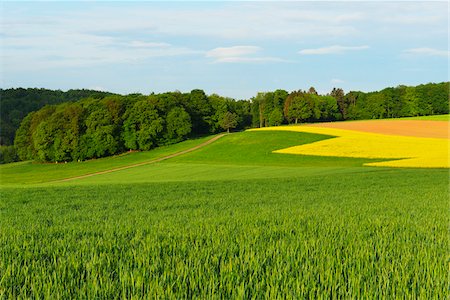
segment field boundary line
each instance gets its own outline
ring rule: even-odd
[[[142,166],[159,162],[175,157],[197,150],[210,144],[214,142],[227,134],[223,133],[216,136],[203,143],[188,149],[181,151],[165,156],[152,160],[134,164],[115,168],[107,170],[76,176],[67,178],[48,182],[48,183],[52,183],[65,182],[90,177],[98,175],[106,174],[114,172],[132,168]]]

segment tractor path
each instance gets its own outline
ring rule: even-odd
[[[175,157],[197,150],[210,144],[214,142],[227,134],[220,134],[216,136],[201,144],[191,148],[169,155],[162,157],[149,161],[139,163],[121,167],[111,169],[83,175],[72,177],[67,178],[60,180],[53,181],[54,183],[61,182],[65,182],[89,177],[99,175],[110,173],[123,170],[141,166],[155,163]]]

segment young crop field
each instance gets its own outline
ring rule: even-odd
[[[160,158],[201,144],[208,139],[190,141],[150,151],[80,163],[54,164],[19,163],[1,166],[0,229],[0,298],[175,298],[399,298],[448,299],[448,226],[450,219],[448,212],[449,176],[448,168],[395,168],[371,165],[401,161],[387,155],[353,157],[314,153],[293,154],[277,153],[284,149],[310,146],[339,140],[342,129],[317,128],[306,131],[249,131],[229,134],[195,151],[159,162],[90,177],[59,182],[60,180]],[[429,144],[430,149],[446,146]]]
[[[442,115],[432,115],[428,116],[410,117],[394,119],[392,120],[425,120],[444,121],[450,121],[450,114],[446,114]]]

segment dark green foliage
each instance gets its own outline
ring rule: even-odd
[[[60,103],[77,101],[81,99],[91,97],[96,99],[100,99],[113,94],[111,93],[84,89],[80,90],[69,90],[65,92],[58,90],[54,90],[30,88],[28,89],[19,88],[15,89],[0,89],[0,145],[12,145],[16,131],[19,127],[23,118],[29,113],[37,110],[46,105],[58,104]]]
[[[338,107],[342,117],[342,119],[346,119],[347,113],[347,108],[345,104],[345,94],[343,90],[339,88],[333,88],[333,89],[329,95],[336,99]]]
[[[285,110],[286,118],[290,120],[294,120],[296,124],[300,121],[305,121],[312,118],[314,113],[314,107],[315,105],[313,95],[300,92],[297,92],[290,95],[289,99],[286,103]]]
[[[345,97],[343,107],[340,106],[341,111],[345,111],[344,119],[363,119],[394,118],[415,116],[449,114],[449,82],[444,82],[435,84],[431,83],[423,85],[413,86],[400,86],[393,88],[387,88],[377,92],[364,93],[362,92],[349,92]]]
[[[211,105],[214,112],[208,119],[207,121],[209,125],[210,131],[212,133],[216,133],[221,131],[222,130],[221,123],[220,123],[225,113],[230,110],[230,102],[233,101],[232,99],[223,97],[219,95],[215,94],[214,94],[210,96],[209,97],[209,101]]]
[[[81,160],[112,155],[128,150],[146,150],[162,145],[178,142],[190,137],[212,133],[217,133],[224,129],[228,131],[232,128],[243,129],[254,127],[274,126],[286,123],[333,121],[345,119],[367,119],[442,114],[449,113],[449,82],[445,83],[421,85],[415,87],[401,86],[371,93],[355,92],[344,93],[342,89],[333,89],[330,95],[319,95],[313,87],[306,92],[300,90],[289,93],[283,90],[277,90],[273,92],[259,93],[250,101],[227,98],[215,94],[208,96],[201,90],[194,90],[189,93],[173,92],[146,96],[139,94],[131,94],[126,96],[97,94],[75,103],[68,103],[55,106],[46,106],[24,118],[16,133],[15,145],[18,157],[22,160],[35,159],[43,161],[62,161]],[[20,112],[6,102],[7,115],[14,119],[19,118]],[[68,99],[89,95],[89,91],[80,92],[68,91]],[[19,89],[14,96],[27,98],[29,91]],[[10,126],[1,119],[1,124],[7,131]]]
[[[300,120],[309,122],[342,120],[351,119],[369,119],[392,118],[426,115],[449,114],[449,82],[434,84],[432,83],[413,87],[401,86],[393,88],[387,88],[381,91],[368,93],[353,91],[346,94],[342,89],[334,88],[329,95],[319,95],[312,86],[306,93],[300,90],[292,92],[287,96],[282,104],[284,116],[289,123],[296,123]],[[280,103],[275,101],[278,90],[273,93],[260,93],[252,99],[252,106],[251,111],[253,127],[261,127],[270,125],[268,112]]]
[[[117,152],[119,144],[116,134],[117,126],[114,122],[112,113],[105,107],[100,107],[90,113],[87,117],[85,121],[86,130],[84,135],[82,135],[80,149],[78,157],[74,157],[74,159],[82,159],[95,157],[96,158],[114,154]]]
[[[233,99],[228,98],[229,110],[233,111],[237,116],[238,118],[238,123],[236,127],[238,129],[246,129],[251,127],[252,122],[251,105],[252,105],[250,101],[246,100],[233,101]]]
[[[19,159],[15,146],[1,146],[0,144],[0,164],[4,164],[18,161]]]
[[[284,105],[284,115],[288,121],[298,123],[298,121],[332,121],[340,119],[341,115],[338,109],[338,104],[335,97],[318,95],[314,88],[310,88],[307,93],[300,91],[291,93],[287,98]]]
[[[216,94],[213,94],[208,97],[213,113],[212,115],[206,118],[209,126],[210,133],[216,133],[220,132],[223,128],[221,122],[226,112],[230,112],[235,114],[237,123],[234,128],[244,129],[250,127],[252,122],[251,109],[251,102],[243,100],[235,101],[234,99],[230,98],[223,97]]]
[[[315,107],[316,113],[316,117],[319,113],[320,115],[319,120],[324,121],[330,121],[339,120],[341,117],[340,113],[338,109],[338,105],[336,100],[334,97],[330,96],[321,96],[315,95],[314,97],[316,100],[317,98]]]
[[[56,106],[46,106],[36,112],[31,113],[25,118],[17,131],[15,144],[18,150],[19,157],[23,160],[31,159],[55,162],[90,159],[113,155],[128,150],[148,150],[158,146],[179,142],[191,136],[195,136],[207,132],[215,133],[220,131],[222,118],[227,111],[233,113],[233,121],[230,128],[246,128],[250,126],[251,118],[250,111],[251,103],[247,101],[239,101],[214,95],[207,97],[202,90],[195,90],[190,93],[184,94],[177,92],[146,96],[138,94],[133,94],[125,96],[109,96],[102,99],[89,98],[73,103],[67,103]]]
[[[55,158],[53,145],[54,141],[54,137],[53,132],[54,127],[46,121],[42,121],[36,129],[36,130],[33,134],[33,147],[36,153],[34,157],[36,160],[43,161],[55,161],[54,156]]]
[[[209,126],[207,121],[212,112],[212,108],[207,96],[206,95],[203,90],[196,89],[191,91],[189,95],[189,99],[186,104],[187,104],[187,109],[191,117],[192,123],[192,127],[194,132],[203,133],[208,133]]]
[[[252,100],[252,105],[255,106],[251,111],[253,127],[258,127],[271,126],[270,123],[271,123],[270,118],[274,110],[278,111],[282,111],[288,96],[288,92],[284,90],[277,90],[273,92],[259,93]],[[284,121],[283,117],[282,119],[280,124]]]
[[[261,107],[263,103],[261,98],[259,97],[259,93],[255,98],[254,96],[251,100],[252,105],[251,106],[251,123],[252,127],[256,128],[257,127],[263,127],[263,121],[262,123],[263,118],[261,112]]]
[[[164,121],[160,116],[155,104],[149,100],[141,100],[143,101],[136,102],[132,108],[128,110],[125,116],[126,118],[124,122],[124,143],[126,148],[133,150],[148,150],[155,147],[162,136]]]
[[[70,161],[77,158],[77,154],[79,147],[81,129],[80,128],[84,111],[82,107],[76,103],[68,103],[57,107],[53,113],[39,123],[32,135],[34,150],[36,154],[35,158],[41,161],[52,161],[57,162],[66,161]]]
[[[190,134],[192,130],[192,126],[191,119],[188,113],[181,107],[174,107],[168,114],[166,120],[167,133],[167,137],[168,141],[174,142],[178,142],[183,140]]]
[[[272,112],[271,112],[269,116],[268,121],[269,126],[277,126],[282,124],[283,122],[283,115],[280,109],[278,108],[274,108]]]
[[[34,113],[30,113],[21,122],[20,126],[16,132],[16,136],[14,141],[14,145],[16,146],[18,156],[20,160],[28,160],[33,159],[33,149],[34,149],[33,145],[32,136],[31,137],[32,132],[30,127],[31,123]]]

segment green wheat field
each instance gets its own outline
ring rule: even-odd
[[[0,166],[1,182],[0,215],[0,299],[43,298],[59,299],[218,298],[277,298],[448,299],[449,235],[449,173],[447,169],[400,169],[361,166],[369,159],[321,157],[270,153],[275,150],[331,137],[304,133],[271,131],[267,132],[242,132],[226,135],[210,145],[189,153],[159,162],[115,172],[62,182],[58,180],[152,160],[193,147],[211,138],[205,137],[147,151],[88,161],[63,164],[14,163]]]

